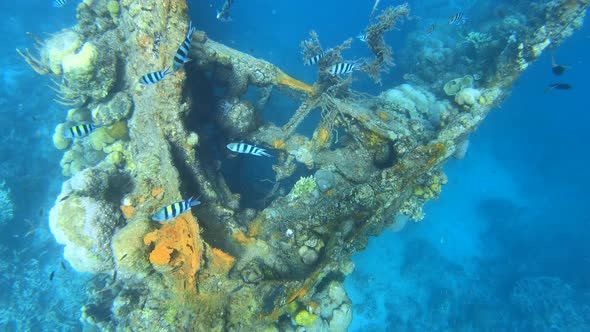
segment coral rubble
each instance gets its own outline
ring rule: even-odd
[[[578,2],[557,0],[533,4],[527,25],[520,21],[528,15],[516,2],[513,15],[477,33],[469,32],[455,48],[446,41],[430,41],[417,37],[411,57],[421,63],[405,76],[407,82],[374,96],[351,90],[351,78],[329,78],[320,70],[343,59],[341,52],[351,46],[351,39],[326,52],[319,64],[318,81],[310,85],[291,77],[275,65],[216,42],[200,30],[192,36],[191,72],[181,70],[155,85],[141,86],[137,80],[144,74],[170,66],[176,47],[185,39],[188,23],[186,1],[114,0],[83,1],[78,7],[78,25],[39,42],[40,58],[27,50],[19,52],[38,73],[54,75],[59,103],[76,106],[55,129],[54,146],[65,151],[61,164],[64,175],[69,176],[50,214],[50,227],[57,241],[65,245],[65,258],[79,271],[113,275],[113,280],[84,307],[81,320],[87,329],[176,331],[181,330],[240,331],[285,330],[345,331],[352,320],[352,305],[341,283],[354,268],[349,256],[366,246],[368,236],[378,234],[391,224],[399,232],[408,219],[422,220],[424,202],[437,198],[447,180],[441,168],[448,158],[465,156],[469,134],[475,130],[491,109],[509,95],[512,84],[526,66],[548,48],[559,44],[580,26],[587,5]],[[229,178],[214,165],[210,132],[192,123],[192,116],[211,100],[190,90],[186,80],[225,88],[217,103],[220,115],[213,117],[227,141],[238,139],[274,149],[272,189],[257,209],[243,205],[244,197],[230,189]],[[379,83],[381,72],[393,65],[392,51],[382,36],[411,10],[407,4],[386,8],[366,30],[367,43],[376,58],[362,69]],[[275,89],[300,103],[283,128],[262,120],[261,113]],[[205,204],[163,223],[152,222],[151,215],[163,207],[197,193]],[[64,130],[78,123],[93,123],[102,126],[87,137],[66,140]],[[299,125],[314,110],[322,114],[311,137],[296,132]],[[324,52],[314,32],[302,45],[307,57]],[[162,35],[168,43],[158,43]]]

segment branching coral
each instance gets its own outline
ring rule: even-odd
[[[301,42],[300,44],[303,53],[306,59],[323,53],[324,55],[317,63],[319,70],[318,70],[320,81],[323,85],[329,86],[340,80],[324,73],[325,69],[329,66],[336,63],[344,61],[342,54],[343,51],[350,48],[352,44],[352,39],[350,38],[346,40],[340,45],[324,51],[320,43],[318,34],[313,29],[310,33],[310,38]],[[319,90],[324,91],[326,87],[319,86]],[[326,80],[322,80],[323,77]]]
[[[389,67],[394,65],[392,49],[384,42],[384,33],[394,28],[395,24],[403,17],[409,15],[410,10],[409,5],[406,3],[398,6],[386,8],[377,18],[377,22],[364,30],[367,38],[367,45],[375,55],[375,59],[371,62],[366,64],[362,69],[365,72],[377,83],[381,83],[380,73],[383,71],[387,71]]]
[[[29,64],[34,71],[41,75],[49,74],[51,71],[43,62],[43,61],[32,55],[29,49],[25,48],[24,50],[16,49],[17,53],[22,56],[25,61]],[[27,31],[27,35],[34,39],[36,43],[35,47],[39,52],[44,47],[44,43],[37,37],[33,34]]]

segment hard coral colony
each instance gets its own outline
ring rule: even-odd
[[[422,64],[412,68],[406,83],[388,89],[376,97],[352,90],[350,77],[364,74],[381,84],[381,75],[394,65],[393,52],[383,38],[410,14],[409,4],[378,10],[377,1],[362,37],[374,58],[346,62],[342,53],[351,46],[352,39],[325,51],[316,32],[301,44],[307,59],[317,56],[318,81],[310,85],[289,76],[273,64],[223,45],[188,27],[187,4],[183,1],[97,1],[80,2],[77,9],[78,24],[39,42],[39,57],[26,50],[19,52],[37,73],[53,75],[56,101],[71,108],[63,123],[57,125],[52,142],[65,152],[60,166],[67,179],[50,214],[51,230],[58,242],[65,245],[65,257],[77,271],[115,274],[116,282],[100,295],[100,303],[107,303],[108,317],[85,309],[81,321],[86,329],[175,331],[180,330],[270,330],[345,331],[352,320],[351,303],[339,277],[351,273],[350,255],[363,247],[369,235],[381,233],[397,214],[420,221],[425,200],[436,199],[447,179],[440,169],[449,157],[464,155],[469,134],[474,131],[494,105],[504,100],[518,75],[548,47],[561,44],[579,26],[577,19],[585,8],[580,2],[564,1],[538,2],[524,13],[522,7],[514,6],[514,17],[483,26],[483,31],[460,32],[468,42],[449,46],[431,37],[409,41],[411,50],[398,52]],[[221,163],[211,161],[211,137],[185,116],[205,111],[195,105],[209,103],[211,96],[188,89],[185,79],[224,87],[220,102],[227,109],[210,124],[226,130],[225,143],[247,141],[244,150],[255,145],[280,151],[264,161],[273,164],[272,190],[253,208],[245,204],[249,196],[231,191],[232,176],[220,171]],[[262,121],[260,115],[274,89],[302,103],[283,127]],[[312,139],[296,132],[298,127],[314,109],[322,113]],[[182,190],[197,187],[204,204],[190,211],[191,201],[183,201]],[[176,55],[176,70],[191,60],[192,71],[166,71]],[[522,16],[544,17],[524,24],[512,24]],[[162,224],[151,221],[153,214],[163,210]],[[301,163],[309,173],[302,178],[296,170]],[[329,68],[343,69],[336,75],[327,75]],[[1,198],[5,206],[9,200],[3,190]],[[256,86],[257,96],[246,92]],[[159,43],[161,36],[168,36],[167,43]],[[562,15],[550,15],[557,7]]]

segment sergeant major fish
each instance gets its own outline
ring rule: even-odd
[[[325,56],[325,52],[322,52],[306,59],[305,58],[304,64],[307,65],[312,65],[316,64]]]
[[[333,65],[326,69],[326,72],[333,76],[336,76],[350,73],[356,70],[360,69],[356,64],[352,63],[338,63]]]
[[[229,16],[229,10],[230,8],[233,4],[233,0],[226,0],[221,10],[217,10],[216,18],[219,20],[224,21],[231,21],[231,19]]]
[[[81,124],[73,126],[66,130],[63,135],[64,138],[71,138],[69,139],[84,137],[89,135],[97,129],[103,126],[99,125],[96,125],[92,123],[87,123],[85,124]]]
[[[157,83],[162,80],[168,75],[172,72],[169,70],[171,69],[167,68],[166,69],[146,74],[140,78],[139,82],[142,84],[147,85],[153,84]]]
[[[433,33],[436,28],[436,23],[432,23],[428,28],[427,30],[427,34],[429,34]]]
[[[192,39],[192,35],[196,30],[196,28],[192,26],[192,21],[189,24],[189,29],[186,37],[178,49],[174,57],[173,64],[173,71],[177,71],[185,64],[189,61],[188,54],[190,50],[191,46]]]
[[[449,18],[448,21],[449,25],[461,25],[465,23],[467,19],[464,16],[463,12],[458,12]]]
[[[229,143],[226,147],[230,150],[237,153],[244,154],[249,154],[257,156],[265,156],[270,157],[272,156],[268,153],[267,153],[265,149],[257,147],[253,145],[246,143],[241,142],[239,143]]]
[[[201,204],[201,202],[191,197],[186,200],[173,203],[164,207],[151,216],[153,221],[164,221],[175,218],[180,215],[188,211],[192,206],[196,206]]]
[[[53,2],[53,6],[57,8],[60,8],[66,5],[67,4],[67,0],[56,0]]]

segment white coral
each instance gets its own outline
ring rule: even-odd
[[[64,256],[77,271],[84,272],[99,273],[108,271],[113,268],[112,255],[110,244],[111,238],[115,228],[120,219],[120,213],[106,202],[89,197],[73,197],[59,202],[51,209],[49,221],[51,231],[58,243],[65,245]]]
[[[465,88],[461,90],[455,95],[455,101],[458,105],[465,106],[472,106],[476,104],[478,100],[481,95],[481,91],[477,89],[471,88]]]

